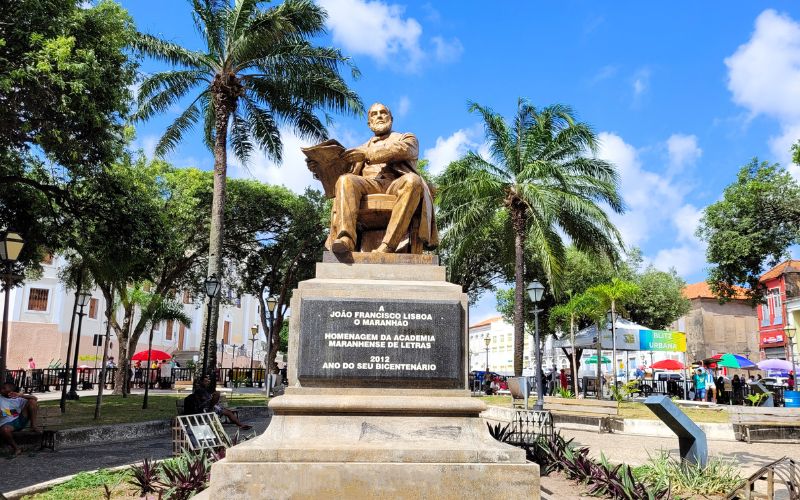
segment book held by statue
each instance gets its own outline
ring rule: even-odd
[[[352,166],[342,158],[342,153],[346,150],[339,142],[334,139],[330,139],[314,146],[301,149],[308,159],[316,162],[316,169],[309,167],[315,177],[322,183],[325,194],[327,198],[335,198],[335,186],[339,176],[349,172]]]

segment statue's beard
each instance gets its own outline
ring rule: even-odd
[[[370,129],[377,135],[385,135],[391,131],[392,124],[391,120],[381,123],[374,123],[370,124]]]

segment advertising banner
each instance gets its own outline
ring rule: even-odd
[[[659,330],[639,330],[640,350],[645,351],[661,351],[686,352],[686,336],[683,332]]]

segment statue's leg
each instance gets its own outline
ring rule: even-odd
[[[391,183],[386,193],[397,196],[397,197],[387,229],[386,233],[382,242],[390,251],[394,251],[407,232],[412,218],[418,207],[420,202],[423,190],[423,186],[421,177],[414,173],[406,173]]]
[[[343,174],[337,181],[335,188],[336,196],[334,202],[335,206],[333,226],[335,230],[334,240],[332,244],[332,250],[338,253],[354,250],[357,237],[356,225],[359,207],[362,199],[366,194],[382,192],[380,185],[374,180],[351,174]]]

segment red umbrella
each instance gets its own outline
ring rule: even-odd
[[[650,366],[655,369],[672,370],[680,370],[685,368],[684,364],[679,361],[671,359],[666,359],[654,363]]]
[[[172,356],[164,351],[156,350],[150,350],[150,357],[151,361],[167,360],[172,358]],[[136,361],[147,361],[148,357],[148,351],[146,350],[137,353],[131,357],[131,360]]]

